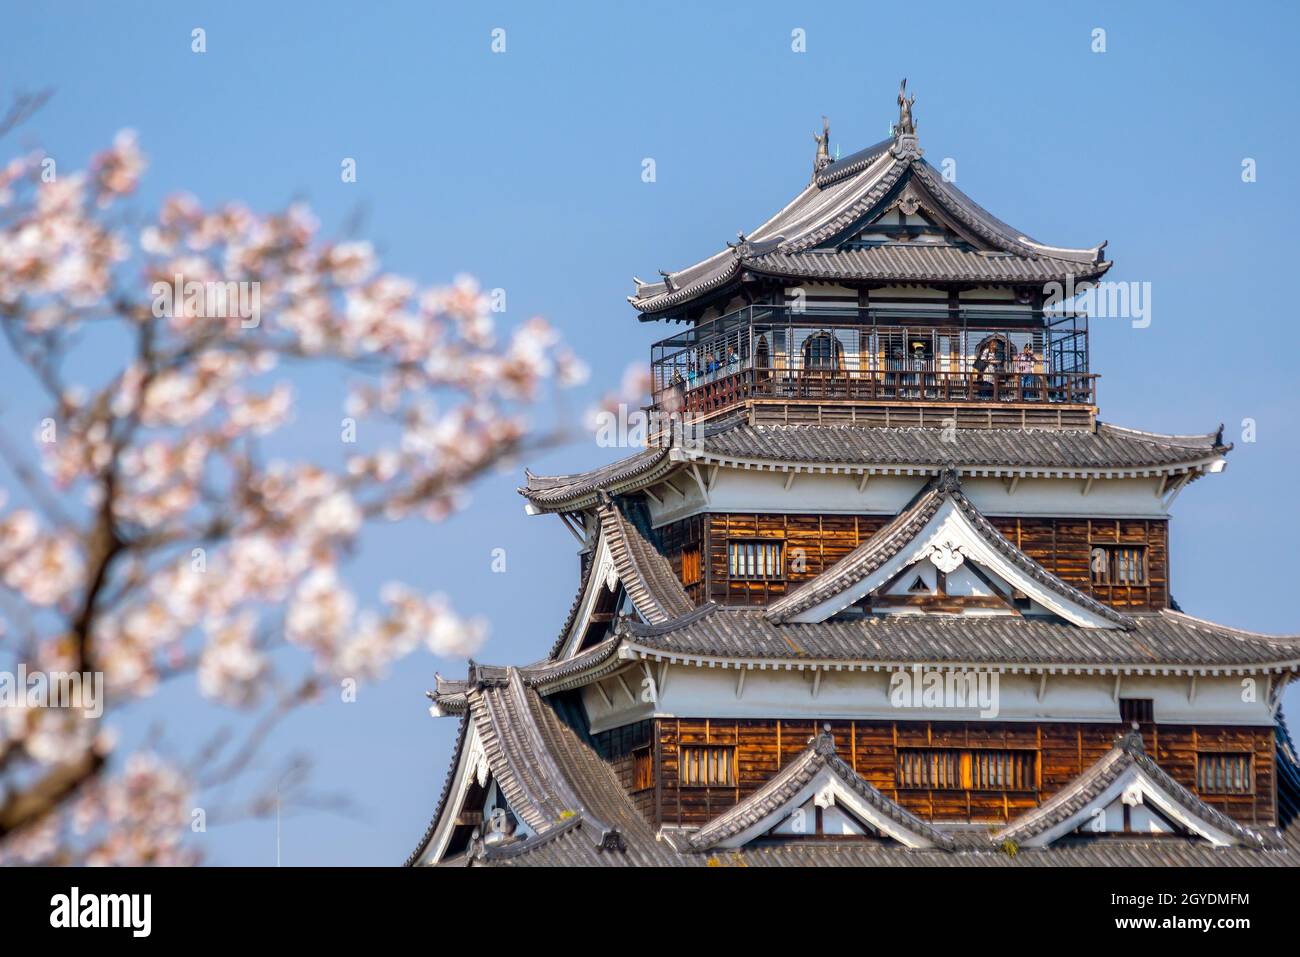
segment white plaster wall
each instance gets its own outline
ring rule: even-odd
[[[703,511],[723,512],[861,514],[893,515],[902,510],[928,480],[928,476],[871,476],[865,488],[859,491],[860,475],[799,472],[786,490],[787,472],[721,467],[706,501],[695,480],[686,474],[674,477],[685,496],[660,485],[655,491],[663,500],[662,505],[650,500],[652,522],[657,526]],[[965,477],[961,483],[971,502],[987,516],[1010,515],[1049,517],[1146,518],[1159,519],[1169,517],[1162,500],[1156,496],[1159,478],[1096,479],[1085,496],[1083,479],[1022,479],[1011,494],[1002,478]]]
[[[891,672],[825,672],[814,698],[812,672],[748,670],[741,696],[736,696],[737,670],[672,666],[654,711],[660,717],[897,720],[953,720],[1119,722],[1114,675],[1048,675],[1043,698],[1039,699],[1040,675],[998,675],[995,717],[981,718],[978,709],[895,707],[889,697]],[[1199,677],[1194,702],[1188,703],[1190,677],[1121,678],[1120,697],[1153,698],[1156,721],[1162,724],[1208,723],[1247,726],[1271,725],[1274,720],[1265,701],[1267,677],[1255,676],[1259,684],[1256,702],[1242,701],[1240,677],[1207,677]]]

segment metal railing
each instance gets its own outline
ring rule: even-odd
[[[1088,373],[1086,316],[1044,317],[1027,311],[882,307],[800,312],[784,306],[750,306],[670,337],[652,346],[653,400],[656,408],[695,415],[713,412],[749,398],[880,400],[955,403],[1031,402],[1096,404],[1095,375]]]

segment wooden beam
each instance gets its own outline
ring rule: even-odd
[[[606,706],[611,710],[613,710],[612,700],[604,688],[602,682],[598,680],[592,683],[604,701]]]
[[[711,466],[710,465],[707,483],[707,492],[711,492],[715,486],[717,478],[720,472],[720,466],[715,464]]]
[[[577,539],[579,543],[585,545],[586,541],[585,535],[580,531],[581,527],[571,517],[568,513],[560,512],[559,515],[565,526],[573,536]]]
[[[663,500],[654,491],[652,487],[646,487],[644,490],[645,494],[653,500],[657,504],[661,506],[663,505]]]
[[[1042,671],[1040,678],[1039,687],[1037,696],[1037,700],[1040,702],[1044,699],[1047,683],[1048,675],[1048,671]]]
[[[823,673],[822,669],[814,669],[811,695],[814,699],[818,697]]]
[[[621,672],[615,676],[632,704],[636,704],[637,700],[636,696],[630,687],[623,672]]]
[[[1086,497],[1090,492],[1094,483],[1095,477],[1091,476],[1086,479],[1086,480],[1083,486],[1081,494]]]
[[[1116,673],[1112,696],[1112,700],[1117,702],[1119,699],[1122,681],[1122,674]]]
[[[1196,673],[1193,673],[1190,678],[1187,697],[1189,704],[1194,703],[1197,691],[1197,677]]]
[[[1185,487],[1189,484],[1194,474],[1193,472],[1189,471],[1176,483],[1163,503],[1163,507],[1167,509],[1172,506],[1174,501]]]
[[[740,699],[743,694],[746,675],[748,669],[744,667],[738,668],[737,682],[735,692],[735,698]]]
[[[697,485],[703,498],[708,502],[708,486],[697,464],[692,463],[690,467],[690,473]]]
[[[864,492],[870,478],[870,474],[864,471],[861,476],[857,484],[857,489],[860,494]]]
[[[1014,494],[1020,480],[1021,476],[1016,475],[1006,482],[1006,493],[1010,495]]]
[[[784,485],[784,490],[789,491],[794,481],[796,473],[792,470],[788,470]]]

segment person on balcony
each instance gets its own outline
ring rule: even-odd
[[[727,358],[726,362],[728,373],[734,373],[739,371],[740,363],[739,356],[734,347],[729,345],[727,352]]]
[[[1033,380],[1033,374],[1036,357],[1029,342],[1025,344],[1020,354],[1016,357],[1015,370],[1020,376],[1020,383],[1023,397],[1027,399],[1032,398]]]
[[[999,371],[999,358],[990,343],[985,343],[980,349],[973,366],[976,376],[978,395],[981,399],[992,398],[995,392],[995,384],[996,376]]]

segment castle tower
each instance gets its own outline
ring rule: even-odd
[[[766,222],[706,259],[638,286],[629,299],[642,320],[675,324],[653,348],[652,437],[647,449],[585,474],[528,477],[521,491],[530,513],[559,515],[581,541],[581,572],[569,615],[532,664],[471,666],[465,680],[437,679],[432,711],[461,722],[452,767],[428,829],[408,863],[693,865],[745,860],[792,865],[963,863],[1246,864],[1300,863],[1300,766],[1280,714],[1281,691],[1300,666],[1300,637],[1263,636],[1187,616],[1170,595],[1170,506],[1189,484],[1224,469],[1223,431],[1167,436],[1101,422],[1086,319],[1072,297],[1109,270],[1104,243],[1080,250],[1038,243],[985,211],[925,159],[906,91],[891,138],[833,161],[824,125],[808,185]]]

